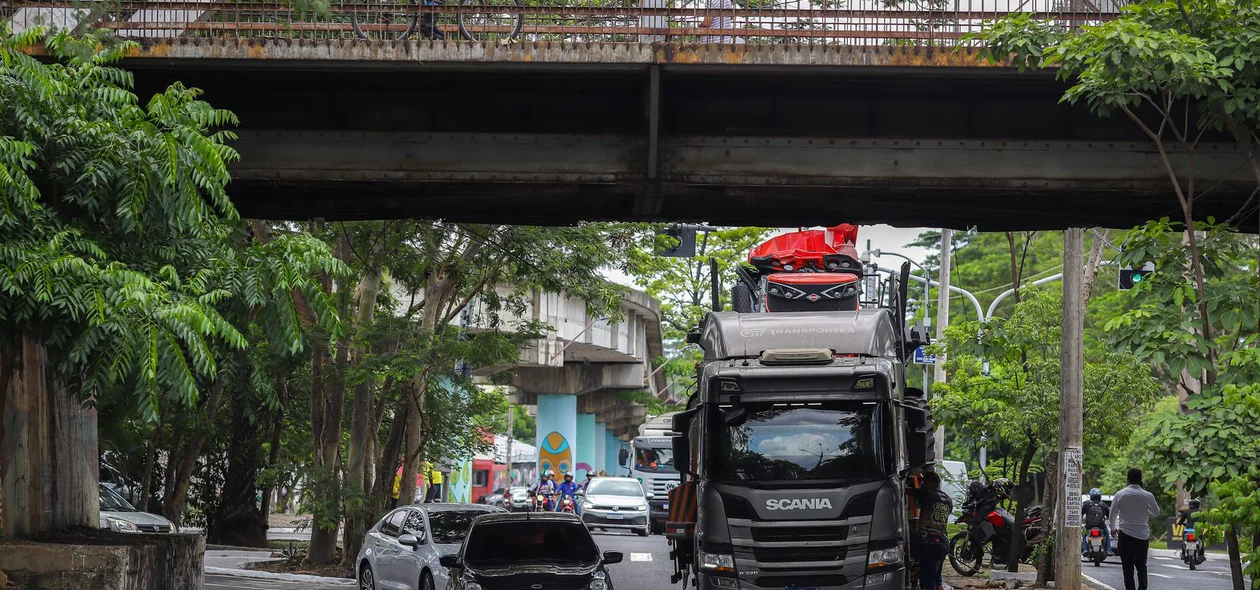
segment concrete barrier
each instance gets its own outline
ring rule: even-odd
[[[203,561],[204,536],[192,534],[125,534],[94,531],[67,535],[64,542],[54,536],[32,541],[0,540],[0,568],[20,587],[36,590],[199,590],[204,587]]]

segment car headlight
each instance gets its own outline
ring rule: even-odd
[[[728,554],[723,554],[709,553],[702,550],[698,552],[699,569],[710,572],[735,572],[735,566],[733,556]]]
[[[868,568],[875,568],[900,564],[902,562],[901,547],[894,547],[885,549],[878,549],[870,551],[868,555]]]
[[[465,577],[464,590],[483,590],[480,584]]]
[[[110,530],[117,532],[126,532],[130,533],[135,532],[139,532],[135,524],[131,522],[115,518],[107,518],[107,525]]]
[[[637,511],[645,511],[649,509],[648,505],[644,504],[646,505],[642,505],[635,507],[636,512]]]
[[[583,509],[590,509],[596,506],[592,503],[588,501],[583,501],[582,506]]]
[[[590,590],[608,590],[608,584],[604,579],[600,578],[595,578],[590,581],[588,588]]]

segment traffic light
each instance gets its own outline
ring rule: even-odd
[[[656,236],[666,236],[677,241],[677,245],[673,245],[673,240],[657,240],[657,255],[667,257],[694,257],[696,253],[696,246],[697,230],[695,226],[683,226],[672,223],[666,230],[656,232]],[[660,242],[667,242],[671,245],[664,245]]]
[[[1155,269],[1154,264],[1149,262],[1144,264],[1141,269],[1136,269],[1129,267],[1122,268],[1119,273],[1118,286],[1118,290],[1129,290],[1149,277]]]

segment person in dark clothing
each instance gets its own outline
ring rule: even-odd
[[[948,534],[947,528],[949,516],[953,509],[953,500],[940,489],[941,480],[938,474],[929,471],[922,474],[922,486],[914,492],[920,514],[918,530],[920,539],[920,589],[925,590],[943,590],[942,567],[947,554]]]
[[[1089,548],[1087,542],[1088,533],[1091,528],[1101,528],[1104,539],[1104,547],[1106,552],[1110,552],[1111,537],[1107,523],[1109,516],[1109,506],[1102,501],[1101,489],[1095,488],[1090,491],[1090,499],[1083,503],[1081,512],[1084,522],[1082,529],[1082,555],[1089,553]]]

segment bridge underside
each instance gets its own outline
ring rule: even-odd
[[[1005,229],[1051,229],[1072,226],[1125,227],[1180,211],[1157,152],[1126,119],[1098,119],[1083,107],[1058,104],[1064,85],[1043,74],[1019,74],[1003,68],[937,66],[927,57],[908,67],[880,47],[878,61],[847,49],[843,61],[776,60],[778,65],[728,65],[707,54],[702,63],[532,63],[472,61],[261,59],[136,58],[128,61],[144,94],[177,79],[206,90],[207,101],[238,113],[242,161],[234,166],[231,194],[244,215],[256,217],[349,219],[419,217],[488,222],[558,224],[586,220],[700,220],[721,224],[788,226],[837,221]],[[1242,208],[1255,184],[1237,150],[1222,138],[1209,137],[1196,154],[1197,186],[1213,187],[1196,201],[1196,215],[1228,220]],[[1249,216],[1238,223],[1254,232],[1256,218]]]

